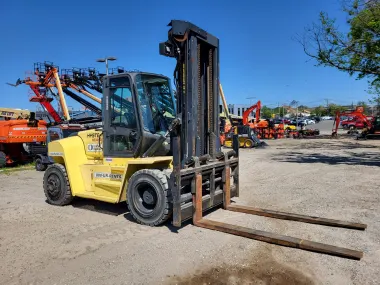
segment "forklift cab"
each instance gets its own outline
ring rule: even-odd
[[[165,135],[176,115],[174,99],[170,79],[164,76],[151,73],[137,72],[126,72],[120,74],[110,75],[104,78],[103,85],[103,90],[105,106],[103,116],[103,150],[105,156],[114,157],[141,157],[158,138]],[[158,147],[152,156],[169,155],[170,150],[169,143],[169,138],[165,143]]]

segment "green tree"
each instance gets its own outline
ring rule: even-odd
[[[298,37],[298,41],[302,44],[305,53],[310,57],[317,61],[317,66],[328,66],[336,68],[351,75],[357,75],[357,79],[368,79],[373,92],[378,92],[380,89],[375,87],[380,85],[380,0],[345,0],[343,6],[343,10],[348,16],[347,22],[350,30],[346,33],[341,32],[337,26],[334,19],[330,18],[325,12],[320,12],[319,21],[306,30],[303,38]],[[375,93],[376,97],[379,93]]]
[[[346,110],[346,107],[335,104],[329,104],[327,108],[327,115],[334,116],[335,116],[336,112],[339,111],[341,112],[342,111]]]
[[[380,115],[380,82],[376,82],[376,83],[371,85],[368,91],[368,93],[373,95],[372,99],[368,101],[372,104],[376,106],[377,111],[377,115]]]
[[[272,109],[268,108],[267,106],[263,106],[261,109],[261,117],[265,119],[270,119],[272,116]]]
[[[319,107],[315,107],[313,111],[313,113],[317,116],[325,116],[327,113],[324,106],[317,106]]]

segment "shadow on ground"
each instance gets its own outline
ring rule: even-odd
[[[120,215],[125,214],[128,212],[128,208],[126,204],[127,203],[117,203],[119,204],[108,203],[96,200],[90,199],[75,198],[72,203],[72,207],[78,208],[86,210],[92,211],[109,215],[116,216]]]
[[[273,160],[281,162],[306,163],[323,163],[333,165],[345,164],[348,165],[376,166],[380,166],[380,158],[379,153],[375,152],[359,153],[349,152],[345,152],[345,155],[322,154],[320,153],[311,153],[307,154],[298,152],[288,152],[281,155],[272,157],[272,161]]]
[[[311,141],[305,142],[303,142],[297,145],[284,147],[277,147],[277,149],[318,149],[322,148],[332,150],[340,150],[361,149],[374,149],[379,148],[379,146],[368,144],[356,142],[351,142],[335,140],[330,143],[325,143],[320,141],[316,142],[317,141],[309,142]]]

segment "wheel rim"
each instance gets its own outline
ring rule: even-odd
[[[246,141],[246,147],[250,148],[251,146],[252,148],[252,142],[250,141]]]
[[[61,181],[57,175],[56,174],[52,174],[48,177],[47,182],[47,192],[49,196],[50,199],[55,201],[59,199],[60,198],[61,190]]]
[[[142,182],[137,185],[135,190],[133,194],[133,202],[134,208],[138,211],[141,216],[146,217],[151,217],[153,214],[155,209],[156,209],[158,202],[158,198],[157,189],[151,184],[146,182]]]
[[[36,162],[36,166],[38,170],[41,170],[42,168],[42,162],[41,161],[37,159]]]

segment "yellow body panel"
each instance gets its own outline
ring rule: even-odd
[[[103,157],[101,131],[91,130],[79,132],[76,136],[54,141],[49,143],[48,148],[49,154],[53,159],[55,163],[59,163],[65,166],[68,176],[71,188],[72,195],[80,197],[94,199],[112,203],[118,203],[126,200],[126,191],[129,178],[137,171],[141,169],[152,168],[172,168],[172,157],[168,156],[140,158]]]
[[[239,136],[239,147],[244,147],[245,142],[250,138],[244,137]],[[226,138],[224,146],[227,147],[232,148],[232,144],[233,142],[232,138]]]
[[[285,124],[284,127],[285,131],[287,129],[293,130],[296,130],[296,126],[292,125],[289,125]]]

